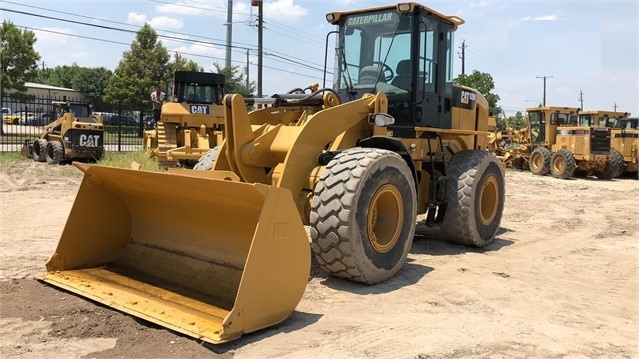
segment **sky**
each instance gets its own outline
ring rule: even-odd
[[[461,73],[461,46],[465,45],[465,74],[476,70],[491,74],[495,83],[494,93],[500,96],[499,104],[509,115],[543,103],[545,76],[546,105],[580,107],[583,98],[583,110],[618,110],[639,116],[639,0],[555,1],[484,0],[462,1],[449,0],[420,2],[441,13],[460,17],[466,21],[455,33],[456,52],[455,75]],[[208,71],[215,71],[214,64],[225,66],[228,0],[48,0],[1,0],[0,4],[3,20],[9,20],[17,26],[33,30],[38,38],[35,47],[41,57],[40,66],[51,67],[76,64],[86,67],[105,67],[113,71],[145,21],[156,30],[163,45],[171,52],[192,59]],[[281,93],[316,82],[322,85],[327,34],[336,28],[325,21],[325,13],[394,4],[392,1],[368,0],[265,0],[263,8],[263,95]],[[232,64],[246,75],[247,61],[249,81],[257,81],[257,7],[251,7],[251,0],[239,0],[232,3]],[[332,73],[334,41],[329,39],[328,70]],[[326,86],[332,85],[332,74],[326,76]]]

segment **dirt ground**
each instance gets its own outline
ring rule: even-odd
[[[502,227],[494,243],[480,251],[438,240],[437,232],[420,225],[408,260],[396,277],[380,285],[368,286],[328,277],[314,266],[305,295],[294,313],[280,325],[247,335],[227,345],[208,345],[94,303],[34,280],[55,248],[81,180],[81,173],[70,166],[55,166],[25,161],[0,167],[0,358],[314,358],[639,358],[639,269],[639,181],[631,179],[603,181],[594,178],[564,180],[534,176],[526,172],[506,171],[507,191]]]

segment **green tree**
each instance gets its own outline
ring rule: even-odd
[[[247,87],[246,82],[242,73],[239,72],[239,66],[226,67],[222,68],[218,64],[214,64],[215,67],[218,73],[225,75],[225,81],[224,92],[228,94],[240,94],[245,97],[252,97],[255,90],[256,86],[255,82],[249,82]]]
[[[204,68],[192,60],[188,60],[176,52],[172,61],[168,63],[168,73],[171,78],[175,71],[190,71],[203,72]]]
[[[173,75],[169,73],[168,63],[170,58],[167,50],[158,39],[157,34],[150,25],[146,24],[136,33],[136,38],[132,43],[129,51],[125,51],[106,88],[104,99],[106,103],[121,104],[124,108],[138,110],[151,108],[150,94],[156,85],[164,86],[165,81]]]
[[[495,87],[494,81],[491,75],[474,69],[470,75],[466,74],[461,74],[453,80],[454,83],[470,87],[475,89],[481,93],[486,99],[489,105],[489,112],[497,115],[501,112],[501,108],[496,105],[500,98],[499,95],[492,92]]]
[[[12,91],[19,97],[27,97],[25,82],[34,81],[37,77],[37,62],[40,58],[39,53],[33,48],[37,40],[34,32],[26,29],[20,29],[11,22],[4,20],[0,29],[0,107],[3,107],[2,99],[5,94]],[[3,134],[3,127],[0,123],[0,134]]]
[[[516,130],[519,130],[527,126],[527,122],[525,118],[522,113],[522,112],[518,111],[514,116],[509,116],[508,119],[508,126]]]
[[[39,77],[43,84],[74,89],[82,93],[85,99],[97,108],[102,107],[104,103],[103,101],[104,91],[113,72],[103,67],[91,68],[78,66],[75,62],[70,66],[65,65],[39,70]]]
[[[40,59],[40,54],[33,48],[37,40],[34,32],[26,29],[20,29],[11,22],[4,20],[0,29],[0,56],[1,86],[2,96],[11,90],[20,95],[25,95],[26,91],[25,82],[33,81],[37,79],[38,60]]]

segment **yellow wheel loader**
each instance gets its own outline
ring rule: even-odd
[[[39,162],[46,162],[50,164],[59,164],[73,161],[86,160],[96,161],[102,158],[104,151],[104,130],[101,116],[92,114],[91,106],[87,104],[56,101],[52,103],[59,118],[44,127],[39,138],[33,141],[26,140],[21,152],[22,154]]]
[[[175,71],[173,80],[167,84],[167,100],[162,104],[161,116],[154,129],[145,131],[144,136],[144,141],[147,154],[155,158],[161,167],[192,167],[200,158],[222,140],[223,113],[221,103],[225,81],[224,75],[213,73],[185,71]]]
[[[309,279],[311,254],[330,275],[369,284],[387,281],[402,268],[413,241],[417,214],[425,214],[426,225],[441,227],[441,236],[455,243],[480,247],[491,243],[499,228],[504,206],[504,172],[498,160],[488,149],[488,103],[476,90],[452,84],[453,32],[464,21],[411,2],[377,8],[326,14],[330,24],[338,26],[336,70],[332,89],[315,85],[262,99],[228,95],[223,99],[224,137],[208,172],[180,169],[160,173],[78,164],[85,175],[55,253],[47,263],[43,281],[206,342],[221,343],[285,320],[299,303]],[[246,105],[268,104],[249,113]],[[304,225],[310,226],[310,246]]]

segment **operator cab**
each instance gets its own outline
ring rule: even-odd
[[[476,92],[453,86],[453,57],[454,31],[464,21],[456,17],[442,15],[424,6],[413,3],[401,3],[396,5],[362,11],[329,13],[326,20],[340,27],[336,54],[336,71],[334,75],[334,84],[343,102],[360,98],[366,93],[384,92],[389,100],[388,111],[395,119],[395,125],[391,126],[396,136],[409,136],[416,126],[444,128],[452,128],[452,106],[474,110]]]
[[[174,74],[174,79],[167,83],[167,93],[172,94],[172,101],[185,102],[191,104],[221,104],[224,93],[223,89],[225,84],[225,75],[214,73],[187,71],[176,71]]]

